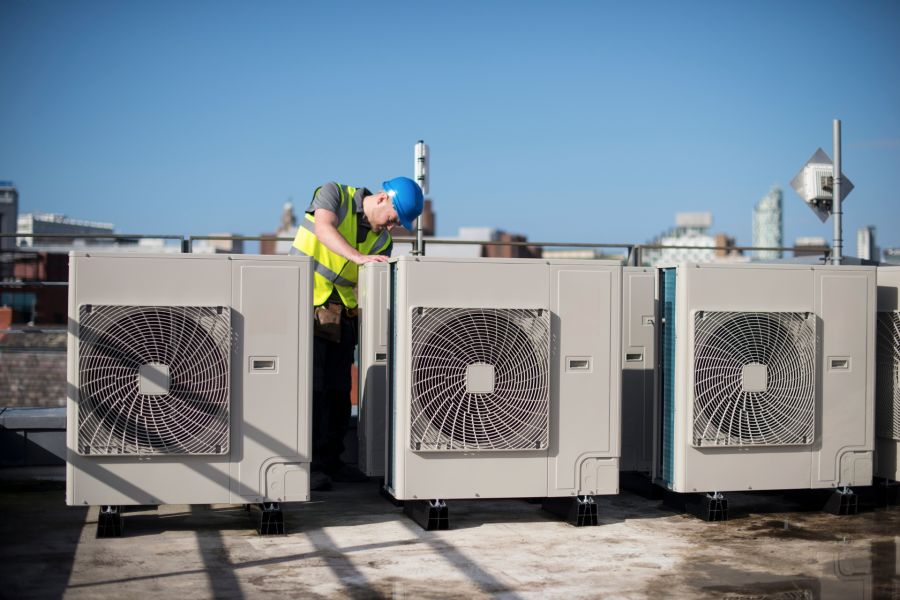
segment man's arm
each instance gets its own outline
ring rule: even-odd
[[[338,218],[335,212],[324,208],[316,208],[314,212],[315,222],[315,235],[328,249],[350,260],[358,265],[370,262],[387,262],[388,257],[381,255],[364,255],[349,244],[337,230]]]

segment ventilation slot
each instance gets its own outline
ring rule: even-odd
[[[807,313],[699,312],[695,316],[694,379],[694,444],[700,446],[775,446],[812,444],[814,436],[816,360],[816,339],[815,316]]]
[[[419,451],[530,450],[547,448],[549,441],[549,387],[550,315],[548,310],[436,308],[415,308],[412,313],[412,366],[411,449]]]
[[[180,455],[227,453],[229,440],[229,378],[231,333],[229,309],[220,307],[171,307],[86,305],[81,307],[79,318],[78,409],[78,450],[81,454],[104,455],[114,454],[141,455],[153,454]]]
[[[900,312],[885,312],[879,313],[878,320],[876,370],[876,398],[878,435],[882,437],[900,441]]]

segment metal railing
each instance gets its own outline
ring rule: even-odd
[[[430,237],[422,239],[423,253],[429,245],[467,245],[521,247],[529,248],[624,249],[625,263],[636,267],[641,264],[644,250],[701,250],[713,252],[720,251],[730,252],[789,252],[795,254],[822,255],[822,261],[827,261],[831,253],[831,249],[827,247],[747,246],[713,246],[667,245],[623,243],[594,243],[541,241],[495,240],[470,240],[455,238]],[[211,241],[293,241],[294,237],[266,236],[190,236],[187,242],[188,252],[192,251],[194,241],[204,240]],[[392,238],[395,243],[404,243],[415,244],[417,238],[410,236]]]
[[[40,323],[49,322],[55,319],[54,315],[42,315],[38,311],[59,311],[58,304],[69,281],[53,281],[39,280],[51,266],[38,256],[41,252],[57,253],[67,250],[106,252],[122,247],[104,244],[71,246],[62,248],[58,246],[17,247],[0,250],[0,291],[8,298],[12,294],[18,310],[25,313],[21,318]],[[424,239],[421,248],[443,246],[462,246],[526,248],[538,255],[545,249],[565,249],[621,252],[621,260],[629,265],[641,265],[646,251],[679,250],[740,252],[755,251],[806,253],[817,251],[826,260],[829,255],[829,248],[761,247],[749,246],[680,246],[622,243],[598,243],[514,240],[472,240],[434,237]],[[5,338],[2,349],[5,355],[4,368],[21,368],[22,361],[44,361],[37,371],[33,370],[21,377],[50,377],[50,368],[59,370],[56,364],[65,353],[65,345],[60,343],[59,336],[66,333],[66,324],[52,325],[24,326],[18,323],[7,328],[0,326],[0,338]],[[193,236],[133,234],[21,234],[0,234],[0,238],[19,238],[73,240],[128,240],[123,249],[129,251],[142,250],[135,241],[145,239],[172,241],[178,244],[178,249],[168,246],[169,252],[191,253],[196,250],[195,241],[251,242],[292,242],[294,237],[268,235],[246,236],[221,235]],[[394,237],[396,243],[413,245],[417,241],[413,236]],[[23,263],[34,272],[24,274]],[[19,265],[19,278],[15,277],[15,264]],[[52,268],[61,269],[59,263]]]
[[[431,237],[422,240],[422,250],[424,255],[427,245],[467,245],[533,248],[537,249],[552,248],[589,249],[624,249],[625,263],[633,266],[641,265],[645,250],[688,250],[736,252],[789,252],[795,254],[800,253],[813,255],[822,254],[822,261],[827,261],[831,254],[831,249],[826,247],[725,246],[661,245],[653,244],[568,242],[513,240],[473,240],[450,238]],[[89,239],[135,240],[148,239],[170,240],[179,241],[181,253],[193,253],[195,241],[246,241],[268,242],[293,241],[293,237],[266,235],[251,236],[229,235],[184,236],[172,235],[130,234],[57,234],[49,233],[27,234],[16,233],[14,234],[0,234],[0,238],[16,238]],[[18,247],[2,251],[8,253],[24,253],[39,252],[28,247]],[[416,244],[416,237],[394,237],[396,243]],[[65,282],[28,282],[28,285],[65,285]],[[17,285],[12,282],[0,282],[0,285]],[[17,284],[25,285],[24,281]]]

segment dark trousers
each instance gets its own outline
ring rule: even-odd
[[[357,319],[342,315],[340,342],[328,341],[318,336],[314,337],[313,382],[313,444],[312,469],[332,472],[341,468],[344,464],[340,457],[344,451],[344,439],[347,433],[351,412],[351,371],[357,339]]]

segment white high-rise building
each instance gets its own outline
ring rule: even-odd
[[[858,258],[866,260],[879,260],[879,250],[876,244],[875,233],[875,227],[870,225],[858,229],[857,234],[857,254]]]
[[[755,206],[753,212],[753,246],[760,247],[783,247],[783,241],[782,201],[783,197],[782,190],[777,186],[773,186],[770,190]],[[755,254],[758,259],[778,259],[782,257],[782,251],[756,251]]]

